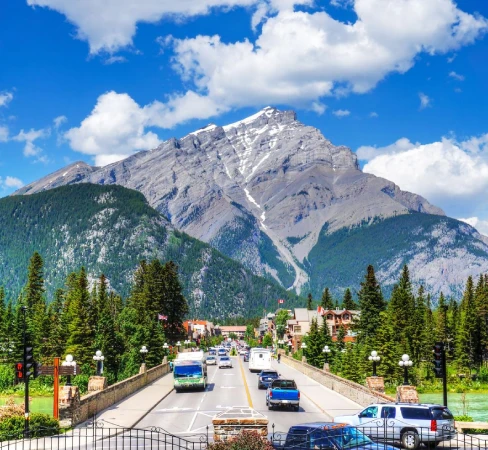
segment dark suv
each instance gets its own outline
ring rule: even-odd
[[[267,389],[271,382],[279,378],[280,374],[276,371],[270,370],[264,370],[259,373],[258,384],[258,389]]]

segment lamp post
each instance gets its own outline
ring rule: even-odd
[[[101,351],[99,350],[97,350],[95,356],[93,356],[93,361],[94,359],[97,363],[97,376],[101,376],[103,373],[103,366],[104,356],[103,356]]]
[[[293,344],[290,340],[288,343],[288,348],[290,354],[292,351]]]
[[[369,361],[372,361],[373,365],[373,372],[372,376],[375,377],[377,377],[376,369],[376,365],[378,361],[379,362],[381,358],[378,355],[376,351],[372,351],[369,357],[368,358]]]
[[[176,345],[177,349],[178,354],[180,352],[181,342],[179,341],[177,341],[175,345]]]
[[[324,353],[325,357],[325,364],[328,364],[328,356],[331,351],[331,349],[326,345],[325,345],[322,351]]]
[[[187,338],[184,342],[185,348],[188,348],[188,346],[190,342]]]
[[[147,346],[143,345],[140,350],[140,351],[142,358],[142,364],[145,364],[145,361],[146,355],[148,352]]]
[[[166,357],[168,354],[169,347],[167,343],[165,342],[163,346],[163,350]]]
[[[62,362],[62,366],[75,366],[76,368],[76,362],[71,354],[68,354],[65,359],[66,360]],[[71,386],[71,375],[67,375],[67,381],[66,386]]]
[[[409,386],[408,377],[408,367],[412,367],[413,363],[410,359],[408,354],[404,354],[399,362],[399,366],[404,368],[404,380],[403,385],[407,386],[408,384]]]
[[[301,348],[303,351],[303,356],[307,357],[306,356],[306,352],[307,346],[305,342],[302,342],[301,347]]]

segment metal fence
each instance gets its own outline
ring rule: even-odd
[[[142,449],[163,450],[203,450],[207,449],[209,442],[208,428],[206,433],[196,434],[186,434],[178,435],[172,434],[159,427],[153,427],[141,429],[135,428],[110,428],[97,424],[87,427],[76,428],[60,434],[54,429],[39,428],[32,431],[29,439],[20,433],[13,435],[0,434],[0,448],[11,450],[90,450]]]
[[[427,428],[413,426],[405,424],[400,425],[381,420],[376,426],[360,427],[345,426],[341,424],[332,424],[328,426],[314,428],[312,424],[297,427],[292,433],[275,431],[273,426],[269,439],[275,449],[290,450],[314,449],[331,450],[396,450],[402,448],[408,450],[421,450],[437,448],[441,449],[464,450],[488,450],[488,435],[478,434],[460,434],[451,426],[443,426]]]

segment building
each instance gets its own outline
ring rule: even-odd
[[[244,326],[220,326],[220,331],[222,336],[226,338],[231,336],[229,335],[231,334],[235,334],[239,339],[243,339],[245,335],[247,326],[243,325]]]
[[[187,334],[188,339],[196,341],[202,339],[215,335],[215,328],[213,323],[205,320],[200,320],[194,319],[192,320],[188,320],[183,323],[183,326]]]
[[[335,338],[340,327],[343,326],[349,331],[348,335],[349,337],[354,335],[350,329],[354,321],[358,319],[360,315],[360,310],[349,310],[337,308],[333,310],[326,310],[323,312],[323,316],[326,320],[332,337]]]

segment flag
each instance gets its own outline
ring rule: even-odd
[[[168,319],[168,316],[164,315],[158,314],[158,320],[162,320],[165,321]]]
[[[282,299],[278,299],[278,304],[284,304],[284,300]]]
[[[325,314],[325,309],[323,307],[319,305],[317,308],[317,313],[322,316]]]

